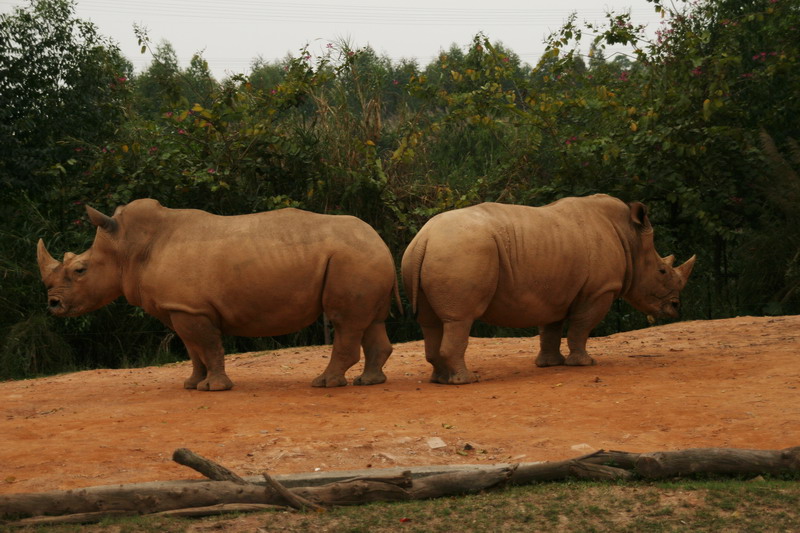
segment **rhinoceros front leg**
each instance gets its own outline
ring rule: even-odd
[[[570,315],[567,337],[568,341],[569,353],[564,363],[569,366],[588,366],[596,364],[595,360],[586,353],[586,343],[593,328],[597,326],[607,313],[611,306],[614,296],[611,292],[600,295],[596,298],[573,306],[573,310]]]
[[[188,389],[194,388],[198,390],[211,391],[229,390],[233,387],[233,383],[225,373],[224,360],[224,354],[220,330],[206,317],[183,313],[173,313],[170,318],[174,329],[184,342],[193,364],[193,371],[191,375],[184,383],[184,387]]]
[[[536,366],[541,367],[557,366],[565,364],[565,359],[560,351],[563,326],[564,320],[556,322],[539,327],[540,347],[540,351],[535,361]]]

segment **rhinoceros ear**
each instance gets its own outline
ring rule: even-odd
[[[37,247],[37,259],[41,274],[43,278],[61,264],[51,256],[47,250],[42,239],[39,239]]]
[[[108,232],[114,232],[117,227],[116,221],[93,208],[87,205],[86,208],[87,213],[93,225]]]
[[[653,231],[647,213],[647,207],[640,202],[632,202],[628,204],[630,209],[630,218],[634,225],[642,232],[648,232]]]

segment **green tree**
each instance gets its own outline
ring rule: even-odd
[[[66,166],[75,159],[75,140],[99,142],[110,137],[124,116],[131,66],[121,55],[116,44],[100,36],[94,24],[75,18],[73,0],[31,0],[30,6],[14,8],[11,13],[0,15],[0,144],[0,187],[39,193],[56,190],[60,181],[67,173]]]

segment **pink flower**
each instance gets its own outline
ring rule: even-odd
[[[185,135],[187,132],[183,129],[179,129],[177,133],[183,135]]]
[[[331,49],[333,48],[333,44],[332,43],[328,43],[326,46],[326,48]]]
[[[159,151],[157,150],[159,149],[155,146],[153,146],[149,148],[149,152],[152,153]]]
[[[628,72],[629,71],[622,71],[620,74],[619,79],[624,82],[625,82],[629,81]]]
[[[216,171],[214,168],[208,168],[207,171],[209,174],[213,174],[217,172]]]
[[[393,85],[398,85],[399,83],[400,82],[396,79],[395,79],[392,81]]]
[[[703,73],[701,68],[699,67],[695,67],[691,72],[691,74],[695,76],[699,76]]]

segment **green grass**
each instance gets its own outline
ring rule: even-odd
[[[15,529],[21,531],[150,533],[155,532],[211,531],[299,531],[364,533],[405,531],[418,533],[462,531],[479,532],[617,532],[621,533],[658,532],[783,532],[800,531],[800,482],[784,480],[744,481],[712,481],[657,483],[634,482],[621,484],[577,482],[543,484],[524,487],[514,487],[472,496],[338,508],[322,513],[304,513],[282,510],[190,520],[146,517],[109,520],[97,525]]]

